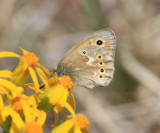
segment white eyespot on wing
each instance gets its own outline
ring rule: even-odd
[[[90,66],[94,66],[93,63],[94,61],[95,63],[96,59],[90,56],[86,56],[89,58],[89,61],[85,63],[88,64]]]
[[[74,71],[77,71],[82,69],[80,68],[74,68],[73,72]]]
[[[93,70],[94,76],[98,76],[100,74],[98,72],[94,71]]]

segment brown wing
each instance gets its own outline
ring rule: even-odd
[[[114,71],[114,66],[115,44],[115,37],[113,32],[109,30],[102,30],[92,34],[85,39],[81,41],[81,43],[75,47],[70,50],[66,55],[60,62],[57,67],[57,72],[59,76],[65,75],[69,75],[72,79],[75,85],[80,85],[84,86],[88,88],[92,88],[96,86],[104,86],[108,85],[111,81],[113,77]]]
[[[115,56],[116,42],[115,34],[111,29],[107,28],[105,29],[103,29],[95,32],[89,35],[82,40],[80,41],[76,44],[69,50],[61,61],[61,62],[73,53],[74,53],[78,50],[83,48],[87,46],[89,46],[96,45],[91,43],[93,42],[89,41],[97,37],[100,37],[106,41],[106,43],[105,47],[110,54],[110,55],[114,57]]]

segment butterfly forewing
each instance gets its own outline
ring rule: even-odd
[[[104,29],[96,32],[92,34],[85,38],[73,47],[64,57],[60,62],[57,67],[57,74],[60,76],[65,75],[69,75],[72,79],[75,85],[80,85],[88,88],[92,88],[96,86],[107,86],[111,81],[113,77],[114,71],[114,60],[116,44],[115,43],[115,36],[112,30],[108,29]]]

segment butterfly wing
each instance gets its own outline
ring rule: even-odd
[[[114,60],[116,44],[115,41],[115,36],[114,32],[110,29],[105,29],[98,31],[88,36],[81,41],[72,48],[71,49],[64,57],[59,63],[57,67],[57,73],[59,76],[68,75],[71,77],[75,85],[80,85],[88,88],[92,88],[96,86],[107,86],[111,81],[113,77],[114,71]]]

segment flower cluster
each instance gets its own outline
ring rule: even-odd
[[[70,77],[68,76],[59,77],[55,76],[51,76],[49,70],[39,63],[39,59],[33,52],[29,52],[20,47],[19,49],[23,52],[23,55],[21,56],[15,53],[6,51],[0,52],[0,58],[14,57],[19,59],[18,63],[12,71],[6,70],[0,70],[0,126],[4,132],[17,133],[43,133],[43,129],[45,125],[46,117],[46,111],[53,111],[55,120],[51,126],[53,127],[52,133],[88,133],[89,124],[88,120],[84,115],[80,114],[75,115],[75,101],[74,96],[72,92],[73,84]],[[58,115],[61,110],[64,116],[64,121],[58,125]],[[27,89],[32,89],[33,93],[29,95],[25,94]],[[27,83],[30,76],[33,82]],[[66,112],[70,113],[67,117]]]

